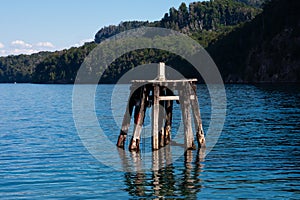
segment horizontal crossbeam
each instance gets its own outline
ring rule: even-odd
[[[179,96],[159,96],[159,100],[161,101],[174,100],[179,100]]]

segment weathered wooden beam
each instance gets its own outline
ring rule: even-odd
[[[152,149],[154,150],[158,150],[159,148],[159,136],[158,138],[159,128],[158,124],[159,116],[159,97],[160,89],[158,84],[154,84],[153,87],[153,99],[152,116]]]
[[[161,62],[158,64],[158,71],[157,69],[158,73],[157,72],[158,75],[156,79],[160,81],[165,81],[165,63]]]
[[[179,100],[179,96],[160,96],[159,99],[161,101],[177,100]]]
[[[131,90],[128,101],[126,109],[123,120],[122,125],[118,139],[117,144],[118,147],[124,149],[124,145],[128,132],[129,126],[130,128],[130,123],[133,110],[133,108],[135,104],[134,95],[135,92],[132,87]]]
[[[129,146],[129,151],[139,151],[140,137],[140,135],[144,121],[145,114],[146,110],[146,105],[145,107],[147,97],[148,95],[148,91],[146,86],[142,86],[140,89],[140,93],[141,99],[140,97],[140,102],[137,103],[140,105],[136,105],[135,109],[134,120],[135,123],[133,135]]]
[[[190,92],[188,86],[190,84],[186,84],[184,83],[182,88],[179,93],[180,93],[180,97],[181,101],[180,101],[182,113],[182,117],[184,125],[185,143],[185,148],[188,149],[195,149],[194,138],[193,139],[192,129],[191,116],[190,109],[191,111],[190,98]]]
[[[197,88],[196,84],[192,83],[191,84],[189,88],[192,97],[193,94],[193,98],[189,98],[191,99],[191,104],[193,113],[195,129],[196,133],[196,136],[198,144],[198,148],[204,147],[205,145],[205,139],[204,132],[203,130],[201,117],[199,105],[197,94]]]
[[[164,130],[165,130],[165,145],[168,145],[170,143],[171,139],[171,134],[172,120],[173,104],[173,100],[169,100],[165,102],[167,103],[165,105],[166,113],[166,118]],[[171,95],[174,93],[171,90],[167,89],[166,91],[166,95]]]
[[[144,83],[159,84],[163,86],[168,83],[177,83],[179,84],[187,82],[197,82],[197,79],[188,79],[172,80],[160,80],[154,79],[156,80],[133,80],[130,82],[135,83]]]
[[[160,106],[159,107],[159,119],[158,123],[159,129],[159,148],[164,147],[165,143],[165,131],[164,127],[165,115],[165,101],[159,101]],[[166,90],[166,88],[160,86],[160,95],[159,99],[163,96],[165,96]]]

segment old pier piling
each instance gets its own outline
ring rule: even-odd
[[[196,85],[197,79],[167,80],[165,77],[165,63],[159,63],[158,68],[158,74],[155,80],[132,80],[131,90],[120,133],[117,144],[117,147],[124,148],[127,135],[130,125],[132,114],[134,115],[134,126],[133,135],[130,141],[129,147],[129,151],[139,151],[140,137],[144,121],[146,109],[152,105],[152,150],[156,150],[169,144],[171,140],[171,135],[173,103],[174,100],[180,103],[181,110],[184,127],[184,143],[186,149],[195,149],[196,147],[194,143],[194,136],[192,132],[192,117],[194,118],[194,122],[198,147],[205,146],[205,140],[200,112],[196,90],[197,90]]]

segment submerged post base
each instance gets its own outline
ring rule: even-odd
[[[198,131],[196,135],[197,135],[198,147],[199,148],[207,146],[206,145],[204,134],[202,131]]]
[[[196,144],[195,146],[194,142],[192,142],[191,146],[187,146],[186,149],[187,150],[196,150]]]
[[[124,145],[127,135],[123,133],[122,134],[122,130],[118,138],[117,147],[124,149],[125,143]]]
[[[168,145],[170,143],[171,139],[171,126],[169,125],[167,125],[165,129],[165,145]]]
[[[141,149],[139,148],[140,140],[139,139],[135,139],[132,137],[129,147],[129,151],[135,151],[137,152]]]

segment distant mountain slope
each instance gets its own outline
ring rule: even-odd
[[[95,36],[95,42],[87,43],[81,47],[51,53],[46,52],[30,55],[0,57],[0,82],[24,82],[47,83],[73,83],[78,69],[86,56],[98,43],[111,36],[126,30],[143,26],[162,27],[177,30],[190,36],[207,49],[219,68],[225,82],[240,83],[285,82],[300,82],[299,61],[300,54],[299,17],[299,0],[274,0],[268,3],[264,3],[264,12],[256,7],[248,6],[265,1],[245,0],[247,4],[232,0],[216,0],[207,2],[192,2],[188,7],[183,2],[179,9],[171,8],[160,21],[150,22],[141,22],[137,21],[125,22],[100,29]],[[105,73],[101,81],[105,83],[115,83],[121,75],[131,68],[142,64],[162,61],[175,68],[187,77],[196,76],[190,65],[179,57],[163,51],[149,49],[145,49],[128,53],[115,61]]]
[[[300,82],[300,2],[297,0],[275,0],[266,5],[263,12],[257,16],[254,20],[233,32],[229,34],[224,38],[209,46],[208,50],[221,70],[223,77],[226,82],[250,82],[254,83],[275,82]]]
[[[150,23],[147,21],[148,22],[140,21],[128,21],[126,22],[122,22],[118,25],[111,25],[107,27],[102,28],[96,33],[94,41],[97,43],[99,43],[108,38],[112,36],[122,32],[128,30],[141,27],[142,26],[149,26]]]
[[[123,31],[144,26],[159,27],[166,28],[182,32],[182,33],[186,34],[199,41],[202,46],[206,47],[211,41],[216,40],[219,36],[231,31],[236,26],[244,22],[251,21],[261,10],[233,0],[213,0],[215,1],[193,2],[188,6],[183,2],[178,9],[170,8],[168,13],[165,13],[164,17],[160,21],[152,22],[133,21],[123,22],[118,25],[113,25],[102,28],[95,34],[95,42],[98,43],[109,37],[117,34]]]
[[[37,64],[43,62],[45,58],[53,54],[49,52],[40,52],[30,55],[22,55],[14,56],[0,57],[0,83],[5,83],[22,82],[32,82],[32,76],[35,71]]]

